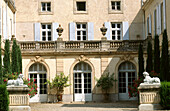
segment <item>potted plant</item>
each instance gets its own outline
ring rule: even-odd
[[[44,84],[48,84],[50,88],[51,91],[52,89],[56,90],[56,94],[57,98],[58,101],[62,101],[62,96],[64,91],[64,87],[67,87],[71,85],[66,83],[69,81],[69,77],[64,75],[64,73],[62,73],[59,75],[56,74],[56,76],[52,81],[51,83],[48,79],[47,82]]]
[[[114,87],[113,86],[113,82],[117,81],[118,80],[114,79],[114,74],[110,75],[108,74],[110,73],[105,73],[107,74],[103,74],[100,78],[101,79],[96,79],[97,81],[97,87],[101,87],[102,91],[103,92],[105,101],[108,101],[109,97],[109,92],[110,88]]]

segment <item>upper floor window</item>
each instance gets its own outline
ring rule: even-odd
[[[123,0],[109,0],[109,14],[110,14],[114,13],[113,14],[115,13],[118,14],[116,13],[121,14],[123,13]]]
[[[44,12],[51,12],[51,2],[42,2],[41,5],[41,11]]]
[[[112,40],[122,40],[122,32],[121,23],[111,23],[111,30]]]
[[[77,23],[76,26],[76,39],[82,41],[83,40],[87,40],[87,24],[85,23]]]
[[[41,32],[42,36],[42,41],[51,41],[52,39],[51,31],[52,33],[51,28],[51,24],[44,24],[40,25],[42,26],[41,30],[42,34]]]
[[[74,0],[74,14],[87,14],[88,12],[88,1],[86,0]]]
[[[77,11],[86,11],[86,2],[76,2],[77,7]]]
[[[121,2],[119,1],[111,1],[111,6],[112,10],[116,10],[120,11],[121,9]]]

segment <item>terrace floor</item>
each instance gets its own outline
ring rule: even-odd
[[[86,103],[82,102],[64,103],[32,103],[30,104],[31,108],[31,111],[137,111],[138,109],[138,102],[136,101],[118,101],[120,102],[108,103],[98,103],[90,102]]]

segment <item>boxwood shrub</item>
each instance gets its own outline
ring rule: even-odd
[[[8,92],[6,86],[7,85],[0,85],[0,111],[9,111],[9,97]]]
[[[161,82],[161,86],[160,90],[161,88],[160,92],[161,102],[160,103],[163,108],[167,110],[170,109],[170,82]]]

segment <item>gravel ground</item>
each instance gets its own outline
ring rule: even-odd
[[[108,103],[84,103],[80,102],[79,104],[79,102],[69,103],[31,103],[30,105],[31,107],[31,111],[137,111],[138,109],[137,110],[138,106],[138,103],[135,101],[128,101],[124,102],[126,101],[122,102]]]

